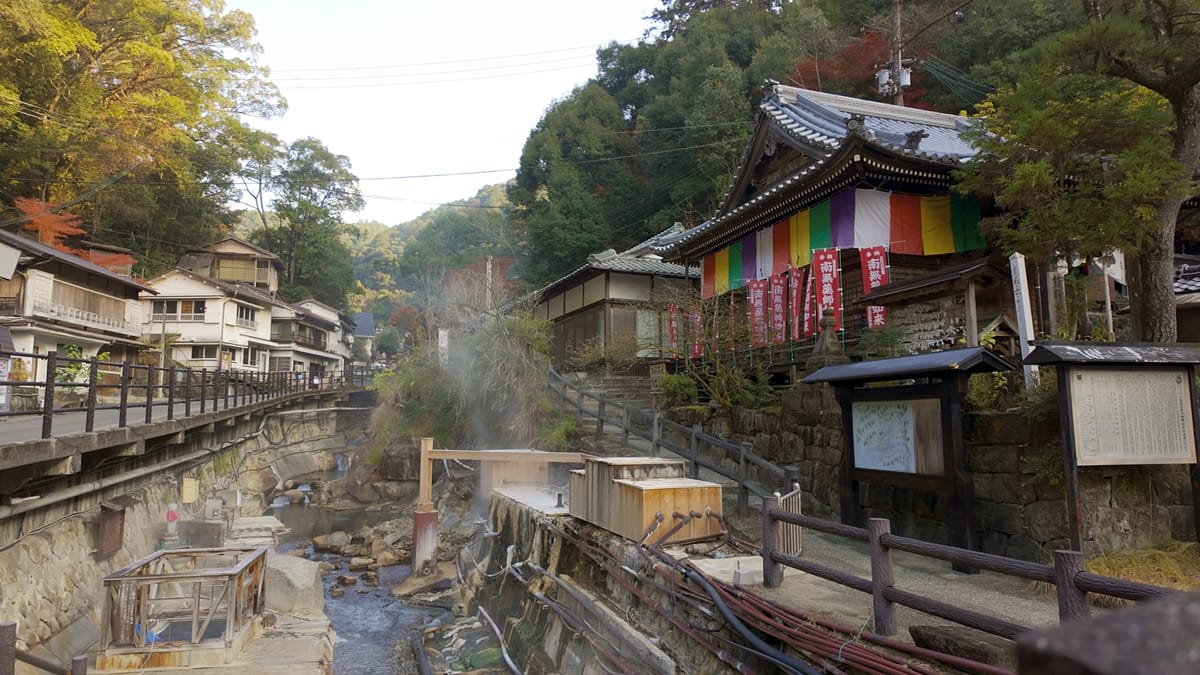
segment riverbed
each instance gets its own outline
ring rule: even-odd
[[[382,675],[417,672],[412,662],[410,635],[446,612],[441,609],[409,605],[391,596],[389,590],[408,577],[412,569],[407,565],[378,567],[378,585],[359,584],[339,588],[345,592],[339,597],[332,597],[331,590],[338,587],[338,574],[358,574],[348,571],[348,559],[338,554],[313,551],[312,537],[340,531],[351,533],[395,518],[402,511],[385,507],[370,507],[340,510],[304,503],[293,504],[282,498],[271,505],[267,512],[285,524],[290,531],[280,536],[278,551],[285,552],[304,547],[306,558],[319,562],[325,561],[334,565],[334,569],[322,573],[325,611],[337,635],[334,651],[334,672],[338,675]]]

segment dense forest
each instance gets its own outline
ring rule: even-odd
[[[21,0],[0,5],[0,200],[3,228],[26,229],[34,215],[16,208],[18,198],[39,200],[48,212],[77,214],[85,239],[131,249],[139,276],[154,275],[187,248],[234,230],[281,255],[286,267],[285,297],[309,296],[399,322],[421,314],[408,306],[432,303],[448,273],[499,258],[515,288],[535,289],[578,266],[593,251],[626,248],[677,222],[692,227],[713,215],[742,157],[758,104],[772,81],[882,101],[875,74],[900,50],[913,82],[903,93],[904,105],[962,114],[982,114],[980,144],[999,137],[1018,143],[987,145],[980,167],[968,168],[962,179],[1012,212],[991,234],[1005,246],[1090,254],[1115,244],[1145,253],[1148,300],[1162,294],[1160,260],[1191,236],[1178,216],[1200,159],[1200,47],[1194,22],[1200,1],[1155,2],[1155,11],[1117,0],[973,2],[969,0],[910,0],[903,3],[895,31],[892,0],[667,0],[648,18],[645,37],[634,44],[611,43],[596,52],[596,77],[553,102],[531,126],[515,178],[401,224],[348,222],[363,201],[349,161],[313,137],[288,141],[254,129],[247,117],[281,115],[287,106],[256,59],[253,18],[213,0],[123,0],[119,2]],[[1154,339],[1166,339],[1173,326],[1149,330]],[[1082,176],[1064,191],[1061,176]]]

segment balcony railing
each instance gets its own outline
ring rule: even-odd
[[[98,313],[47,301],[35,301],[33,309],[33,315],[53,319],[61,319],[101,329],[109,329],[132,335],[140,335],[140,328],[133,322],[127,321],[124,317],[106,316]]]
[[[236,325],[240,327],[247,328],[253,330],[257,330],[258,326],[258,322],[254,320],[246,319],[239,317],[236,320]]]

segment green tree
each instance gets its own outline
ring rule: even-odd
[[[1140,273],[1132,306],[1144,311],[1140,317],[1141,338],[1153,341],[1174,342],[1177,336],[1174,290],[1174,249],[1180,208],[1194,190],[1194,182],[1200,172],[1200,22],[1200,0],[1166,0],[1151,3],[1128,0],[1081,0],[1089,24],[1066,44],[1091,57],[1098,71],[1154,92],[1165,100],[1173,122],[1169,134],[1173,186],[1156,205],[1157,221],[1140,253]]]
[[[232,195],[230,179],[233,167],[220,140],[223,133],[241,126],[240,114],[271,116],[283,110],[283,101],[253,60],[257,52],[252,18],[243,11],[226,11],[217,0],[121,0],[112,2],[22,0],[0,4],[0,189],[7,200],[21,195],[63,205],[80,216],[94,239],[130,247],[148,269],[174,261],[181,249],[210,238]]]
[[[347,295],[354,287],[352,260],[342,236],[348,229],[342,219],[343,212],[360,210],[364,203],[347,157],[334,154],[315,138],[304,138],[291,144],[278,172],[272,179],[274,210],[280,220],[278,227],[266,227],[254,233],[253,241],[279,256],[284,265],[284,275],[281,281],[281,294],[287,299],[295,301],[309,295],[336,308],[343,306]]]

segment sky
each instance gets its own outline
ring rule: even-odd
[[[470,198],[483,186],[512,179],[525,141],[548,107],[596,74],[595,49],[611,42],[635,43],[651,25],[645,18],[660,4],[658,0],[466,0],[455,2],[397,0],[227,0],[226,10],[239,9],[253,14],[263,52],[258,58],[289,103],[283,118],[250,122],[289,142],[312,135],[333,152],[348,157],[367,203],[363,212],[343,214],[347,221],[373,220],[395,226],[447,202]]]

